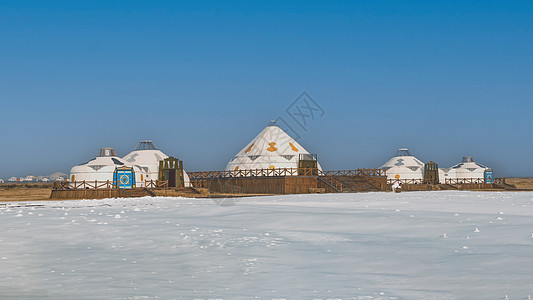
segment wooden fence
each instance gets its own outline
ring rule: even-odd
[[[111,180],[104,181],[100,181],[94,180],[96,181],[72,181],[74,182],[66,181],[57,181],[53,183],[52,189],[55,190],[90,189],[117,189],[118,185],[116,181],[109,181]],[[143,187],[150,188],[165,188],[169,185],[167,181],[162,181],[146,180]]]
[[[190,180],[214,179],[221,178],[244,177],[250,177],[295,176],[352,176],[371,177],[386,176],[385,170],[381,169],[359,169],[351,170],[329,171],[321,171],[314,168],[280,168],[276,169],[254,169],[246,170],[224,171],[207,171],[187,172]]]
[[[421,184],[423,183],[423,179],[388,179],[387,182],[389,184],[399,183],[402,184]]]
[[[386,171],[383,169],[355,169],[353,170],[348,170],[328,171],[324,171],[319,173],[319,175],[328,176],[350,176],[371,177],[375,177],[386,176]]]
[[[457,185],[464,184],[485,184],[485,179],[483,178],[445,178],[443,184]],[[403,184],[423,184],[423,179],[388,179],[387,182],[389,184],[393,184],[397,182]],[[505,184],[505,178],[495,178],[493,182],[493,183],[498,184]]]

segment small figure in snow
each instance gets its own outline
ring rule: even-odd
[[[398,193],[402,192],[401,191],[401,182],[400,184],[397,180],[392,186],[392,188],[393,192]]]

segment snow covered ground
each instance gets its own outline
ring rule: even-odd
[[[0,203],[0,298],[73,299],[338,299],[506,299],[527,299],[533,292],[533,193],[463,192],[412,192],[399,194],[383,193],[278,196],[220,200],[172,198],[113,199],[55,202]]]

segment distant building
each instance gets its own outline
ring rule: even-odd
[[[32,175],[29,175],[27,176],[20,181],[22,181],[31,182],[36,180],[36,177]]]
[[[4,183],[4,180],[0,178],[0,183]]]
[[[48,175],[46,177],[50,179],[50,181],[63,180],[68,177],[68,175],[64,173],[60,172],[56,172]]]

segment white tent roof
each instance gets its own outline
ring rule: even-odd
[[[232,159],[228,163],[226,167],[227,171],[239,170],[262,169],[298,168],[300,154],[311,154],[278,126],[274,122],[270,122],[270,124],[264,129],[250,142]],[[317,167],[321,170],[320,163]]]
[[[396,152],[395,156],[388,161],[379,168],[386,169],[388,179],[423,179],[424,163],[412,155],[407,148],[401,148]]]
[[[146,180],[158,180],[159,172],[159,162],[169,157],[169,156],[164,153],[157,148],[150,140],[146,140],[144,141],[140,141],[134,150],[128,154],[123,158],[124,162],[129,166],[135,166],[141,168],[146,175]],[[185,186],[189,186],[189,177],[184,170],[184,176]]]
[[[123,157],[124,162],[128,165],[134,165],[140,167],[147,175],[153,178],[146,178],[149,180],[158,180],[158,174],[159,162],[169,157],[161,151],[157,149],[151,141],[140,141],[135,149],[127,155]]]

